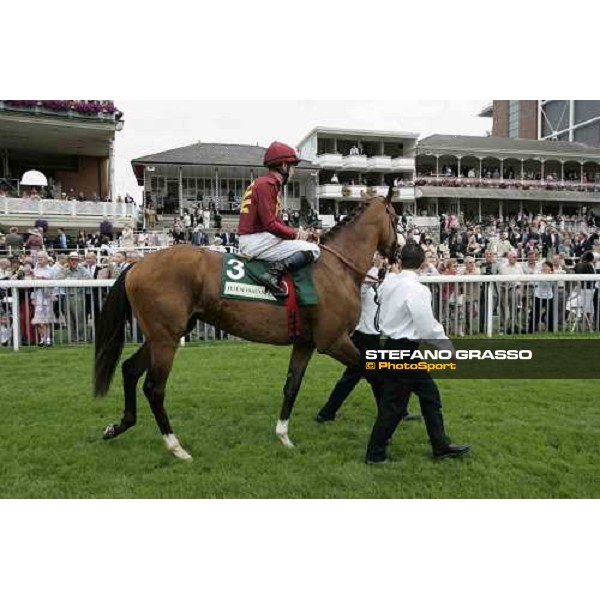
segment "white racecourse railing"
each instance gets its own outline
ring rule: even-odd
[[[37,217],[75,217],[79,216],[86,217],[108,217],[137,218],[138,208],[136,204],[117,202],[104,202],[55,200],[2,197],[0,201],[0,215],[33,215]]]
[[[95,336],[96,321],[109,291],[116,280],[63,280],[50,281],[38,280],[0,280],[0,347],[12,347],[16,352],[23,345],[40,345],[49,338],[53,345],[93,343]],[[236,339],[208,324],[198,322],[194,328],[182,341],[207,341],[213,339]],[[140,342],[144,339],[135,319],[126,329],[126,341],[131,342]],[[45,319],[48,323],[44,332],[39,325],[33,325],[36,315],[36,303],[45,309]]]
[[[542,331],[600,331],[600,275],[539,275],[490,275],[424,276],[419,279],[431,289],[434,314],[450,336],[462,336],[508,334],[524,334]],[[49,338],[53,344],[90,343],[94,341],[96,321],[114,280],[0,280],[0,344],[18,351],[21,345],[35,345]],[[191,342],[222,338],[235,339],[207,324],[198,323],[186,339]],[[33,327],[31,323],[40,307],[45,310],[45,319],[48,323],[45,334],[40,326]],[[143,341],[135,319],[127,329],[127,340],[137,342]]]

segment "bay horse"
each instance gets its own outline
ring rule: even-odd
[[[289,345],[287,312],[284,306],[222,298],[220,294],[223,261],[228,255],[189,245],[180,245],[152,253],[120,274],[104,303],[96,329],[94,391],[96,398],[107,393],[124,346],[126,320],[134,313],[145,339],[141,347],[122,363],[124,394],[124,411],[120,423],[109,425],[104,432],[104,439],[112,439],[135,425],[137,413],[136,390],[139,379],[147,371],[143,389],[168,450],[180,459],[192,459],[174,434],[164,407],[166,384],[181,337],[191,330],[198,319],[236,336],[252,341],[278,345]],[[283,394],[284,398],[275,434],[286,447],[294,447],[288,435],[289,421],[304,374],[314,350],[332,357],[347,366],[360,364],[360,354],[349,337],[358,321],[361,309],[360,288],[377,249],[385,256],[395,252],[397,240],[397,217],[391,202],[392,187],[387,198],[377,197],[360,205],[356,211],[322,237],[320,258],[313,266],[313,280],[319,304],[301,308],[301,329],[294,342]]]

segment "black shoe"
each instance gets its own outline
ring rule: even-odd
[[[335,420],[335,416],[324,416],[319,413],[319,414],[316,415],[314,419],[317,423],[321,423],[330,422]]]
[[[470,452],[470,445],[449,445],[442,449],[434,451],[434,458],[437,460],[441,460],[447,458],[454,458],[465,455]]]
[[[406,415],[402,417],[403,422],[404,421],[419,421],[423,418],[420,414],[412,413],[407,413]]]

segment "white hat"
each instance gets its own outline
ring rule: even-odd
[[[78,259],[80,258],[79,254],[75,251],[73,251],[69,253],[68,258],[74,258]]]

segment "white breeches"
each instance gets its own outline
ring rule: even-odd
[[[313,253],[314,262],[318,259],[320,252],[318,245],[310,242],[298,240],[286,240],[279,238],[268,232],[257,233],[239,236],[239,249],[241,253],[254,258],[271,262],[281,261],[299,251],[309,251]]]

